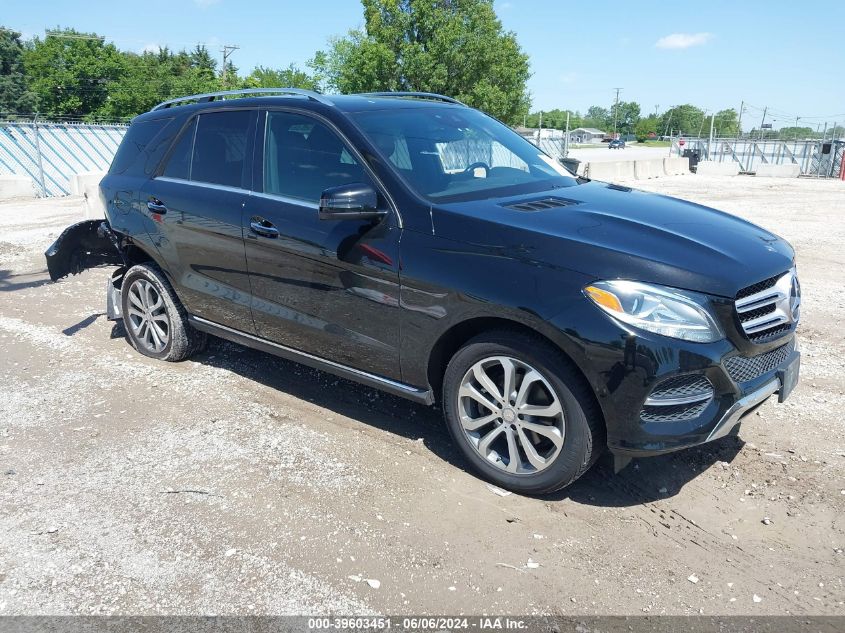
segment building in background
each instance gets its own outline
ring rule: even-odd
[[[607,133],[601,130],[594,128],[577,128],[569,132],[569,139],[571,143],[579,143],[583,144],[592,143],[600,143],[607,135]]]

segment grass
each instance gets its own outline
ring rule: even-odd
[[[639,146],[648,147],[670,147],[672,143],[670,141],[654,140],[650,140],[638,143]]]

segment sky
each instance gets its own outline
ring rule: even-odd
[[[845,19],[845,3],[841,0],[810,0],[800,3],[783,0],[616,1],[522,0],[496,0],[496,10],[506,30],[513,31],[524,51],[529,55],[533,74],[528,83],[535,110],[557,108],[584,111],[591,105],[611,106],[619,87],[621,100],[640,102],[643,114],[665,110],[676,104],[691,103],[711,112],[744,104],[743,128],[759,125],[767,106],[766,122],[773,122],[775,128],[795,124],[812,126],[845,122],[845,47],[841,35]],[[45,28],[70,27],[102,35],[122,49],[138,51],[164,46],[180,50],[203,42],[218,59],[223,43],[240,46],[231,58],[243,75],[257,65],[285,67],[292,62],[301,66],[330,39],[364,24],[359,0],[148,0],[88,1],[41,0],[36,5],[16,0],[3,0],[2,25],[43,37]]]

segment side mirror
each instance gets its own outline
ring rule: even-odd
[[[386,211],[378,210],[378,194],[371,186],[360,183],[355,183],[329,188],[322,192],[319,207],[319,220],[356,220],[377,219],[386,215]]]

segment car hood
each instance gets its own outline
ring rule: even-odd
[[[601,279],[625,278],[677,287],[732,298],[740,289],[790,269],[794,258],[793,249],[785,240],[762,228],[735,216],[687,201],[594,181],[581,185],[514,197],[436,205],[431,209],[434,233],[440,237],[495,250],[498,254],[576,271]],[[550,199],[564,205],[522,211],[513,207]]]

